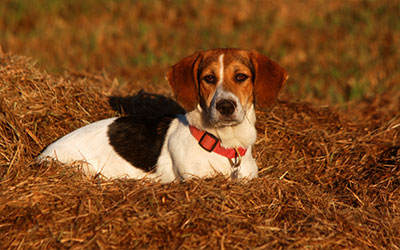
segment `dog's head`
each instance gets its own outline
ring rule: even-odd
[[[268,108],[272,105],[288,76],[285,70],[267,57],[255,51],[248,51],[236,49],[215,49],[207,51],[198,52],[181,60],[170,69],[167,74],[167,78],[173,90],[179,104],[188,112],[200,107],[203,111],[208,123],[213,126],[226,126],[238,124],[242,122],[248,110],[253,107],[254,102],[258,108],[264,109]]]

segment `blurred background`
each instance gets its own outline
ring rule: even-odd
[[[400,90],[400,1],[381,1],[363,0],[341,1],[309,0],[259,1],[237,0],[198,1],[170,0],[160,1],[148,0],[2,0],[0,6],[0,44],[3,52],[24,55],[34,58],[40,68],[50,73],[77,72],[103,74],[116,79],[119,86],[136,86],[158,92],[169,91],[164,75],[169,66],[195,51],[221,47],[234,47],[257,50],[283,66],[290,76],[281,99],[290,98],[307,101],[320,105],[342,105],[352,101],[365,100],[381,93]]]

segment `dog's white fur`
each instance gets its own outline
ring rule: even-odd
[[[107,134],[108,126],[117,119],[116,117],[98,121],[85,126],[70,133],[61,138],[47,147],[38,158],[41,161],[45,160],[49,157],[66,164],[79,163],[78,165],[82,166],[86,173],[92,175],[99,173],[106,177],[113,178],[125,177],[136,178],[142,178],[146,176],[146,173],[139,169],[132,167],[132,165],[116,153],[110,144]]]
[[[236,177],[249,179],[257,177],[258,169],[252,154],[251,148],[255,141],[257,133],[255,127],[256,116],[253,103],[243,106],[238,97],[224,87],[224,53],[218,56],[219,69],[216,73],[219,80],[212,96],[208,111],[214,124],[219,124],[221,114],[216,110],[216,103],[223,99],[231,99],[237,104],[231,119],[232,123],[227,125],[209,126],[203,122],[204,110],[200,104],[184,115],[179,115],[170,123],[157,163],[155,171],[148,173],[132,165],[115,152],[109,141],[107,133],[108,128],[117,118],[106,119],[87,125],[68,134],[47,147],[39,157],[40,162],[52,158],[64,163],[73,163],[81,160],[85,170],[91,174],[99,173],[108,178],[116,178],[125,177],[137,179],[148,178],[168,182],[196,177],[210,177],[220,173],[230,178],[234,171]],[[213,152],[209,152],[200,147],[198,143],[189,130],[189,124],[212,134],[221,139],[221,146],[228,148],[235,147],[247,148],[247,152],[242,158],[241,165],[235,171],[226,157]],[[131,150],[135,150],[134,144]]]

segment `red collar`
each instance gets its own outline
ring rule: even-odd
[[[234,148],[225,148],[220,145],[220,140],[213,135],[207,132],[200,130],[193,126],[189,126],[190,131],[194,138],[198,141],[200,146],[204,149],[209,152],[214,152],[221,155],[231,159],[238,157]],[[246,153],[247,149],[245,148],[239,147],[237,149],[240,155],[240,156],[244,156]]]

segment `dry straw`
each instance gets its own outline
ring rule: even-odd
[[[116,115],[107,101],[114,83],[105,76],[70,73],[56,77],[36,69],[31,59],[12,55],[2,55],[0,62],[0,248],[5,249],[80,249],[85,248],[124,249],[128,248],[207,249],[294,249],[302,248],[323,249],[400,249],[400,92],[395,90],[361,102],[348,105],[345,110],[288,101],[279,101],[269,113],[258,112],[257,128],[259,139],[255,147],[255,154],[260,170],[260,178],[245,182],[229,181],[221,177],[163,185],[155,183],[122,179],[111,181],[85,177],[74,167],[57,164],[39,165],[34,163],[34,159],[43,147],[58,137],[92,121]]]

